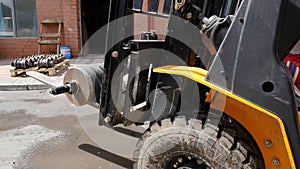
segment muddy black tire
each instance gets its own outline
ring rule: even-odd
[[[256,158],[251,157],[246,149],[225,131],[221,131],[216,127],[210,124],[203,126],[201,121],[194,119],[188,121],[184,118],[177,118],[173,123],[168,119],[164,120],[160,123],[152,126],[150,131],[146,133],[143,139],[139,144],[138,169],[157,169],[188,168],[207,168],[226,169],[233,168],[231,169],[248,168],[261,168],[256,165]]]

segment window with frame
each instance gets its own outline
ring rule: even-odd
[[[38,34],[37,29],[36,2],[36,0],[0,0],[0,37],[37,37]]]

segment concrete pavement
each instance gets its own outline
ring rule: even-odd
[[[124,137],[116,139],[112,136],[115,132],[106,128],[98,125],[99,110],[89,106],[76,107],[70,103],[65,95],[60,95],[54,96],[42,90],[32,90],[30,91],[0,91],[0,169],[95,169],[120,169],[131,168],[132,162],[130,158],[134,147],[135,148],[136,142],[132,143],[128,141],[127,136],[119,135]],[[96,143],[93,137],[100,137],[102,142]],[[117,154],[122,149],[123,154]],[[127,156],[121,156],[126,153],[130,155]],[[97,136],[91,137],[94,133]],[[123,140],[121,145],[119,140]]]

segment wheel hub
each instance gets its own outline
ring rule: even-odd
[[[171,156],[167,163],[167,168],[178,169],[191,169],[195,168],[202,169],[209,169],[211,165],[210,165],[199,157],[195,156],[197,155],[192,154],[189,152],[176,152],[169,156],[169,157]]]

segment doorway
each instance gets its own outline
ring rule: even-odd
[[[92,36],[95,32],[108,23],[109,11],[110,0],[100,0],[102,1],[96,0],[81,0],[81,30],[82,46],[83,48],[86,43]],[[103,46],[105,45],[105,40],[99,42],[104,44],[97,44]]]

